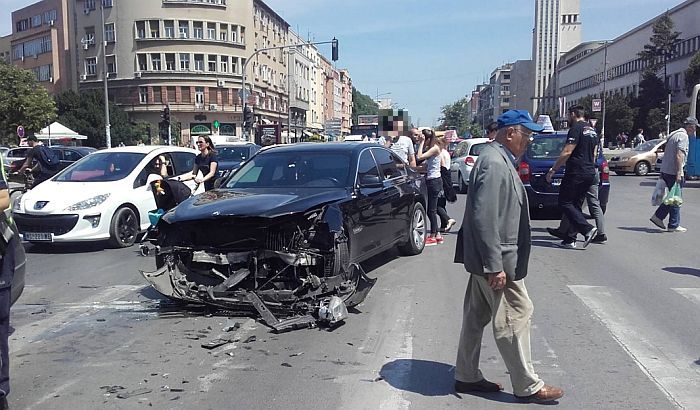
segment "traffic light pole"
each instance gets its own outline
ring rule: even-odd
[[[106,42],[107,44],[104,13],[104,3],[101,1],[101,10],[102,38],[103,79],[104,95],[105,126],[106,146],[107,148],[111,148],[111,129],[109,109],[108,88],[108,74],[106,52]]]
[[[310,45],[333,44],[333,61],[337,61],[338,47],[338,40],[334,37],[332,41],[312,42],[289,45],[272,47],[262,48],[257,50],[247,59],[243,66],[242,75],[242,84],[241,91],[243,115],[245,115],[247,104],[246,82],[247,78],[247,67],[250,61],[259,53],[265,51],[290,48]],[[243,129],[243,137],[245,141],[250,141],[249,128],[251,128],[252,124],[244,124]],[[287,90],[288,94],[289,90]]]
[[[166,106],[168,110],[167,126],[168,130],[168,145],[171,146],[172,146],[172,132],[170,120],[169,104]]]

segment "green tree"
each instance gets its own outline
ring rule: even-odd
[[[667,57],[671,55],[675,44],[677,42],[680,32],[674,30],[674,22],[667,12],[656,20],[652,27],[652,34],[649,44],[644,45],[644,49],[637,55],[649,62],[648,69],[656,74],[660,69],[664,67]]]
[[[55,97],[59,122],[75,131],[88,137],[87,146],[102,147],[106,146],[104,111],[104,98],[101,90],[91,90],[78,93],[70,90],[59,94]],[[145,124],[140,125],[130,122],[127,113],[120,107],[110,102],[110,130],[112,145],[116,146],[122,142],[127,145],[132,145],[138,142],[147,141],[147,133]],[[152,134],[158,131],[152,130]]]
[[[472,126],[475,125],[480,128],[481,124],[470,124],[469,117],[469,102],[466,97],[456,101],[456,102],[441,107],[442,116],[439,120],[440,122],[438,129],[444,130],[447,129],[453,129],[457,130],[458,134],[462,135],[465,131],[472,130]]]
[[[613,97],[606,100],[606,121],[605,125],[606,129],[606,141],[614,141],[614,138],[621,132],[631,133],[634,122],[637,115],[637,110],[631,106],[631,101],[630,97],[619,94],[615,94]],[[600,120],[598,125],[602,127]]]
[[[353,124],[357,124],[357,119],[358,115],[378,115],[378,104],[367,95],[363,94],[353,87],[352,91],[353,105],[352,116],[353,120]]]
[[[17,142],[16,131],[17,126],[22,125],[28,134],[36,133],[56,119],[56,108],[52,99],[45,88],[36,82],[35,76],[31,71],[18,68],[0,61],[0,140],[5,144]]]
[[[691,60],[685,74],[685,85],[687,96],[691,97],[692,90],[694,86],[700,82],[700,52],[697,52]]]

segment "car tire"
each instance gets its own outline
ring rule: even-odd
[[[645,176],[649,173],[650,169],[650,165],[648,162],[644,161],[639,161],[635,166],[635,167],[634,171],[637,176]]]
[[[616,174],[622,176],[626,175],[627,173],[628,172],[620,171],[615,171]]]
[[[120,248],[130,247],[135,243],[139,230],[139,222],[136,213],[130,207],[120,207],[114,214],[110,224],[110,244],[115,247]]]
[[[468,190],[468,185],[464,183],[463,177],[461,173],[459,173],[458,177],[459,189],[459,193],[464,194],[466,194]]]
[[[408,256],[418,255],[422,252],[425,246],[425,241],[427,234],[426,213],[425,209],[421,203],[415,203],[412,210],[410,223],[408,227],[407,237],[407,241],[399,246],[398,248],[401,254]]]

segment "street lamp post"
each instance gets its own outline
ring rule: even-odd
[[[601,125],[601,134],[600,138],[602,139],[603,146],[605,146],[605,134],[606,112],[606,84],[608,75],[607,68],[607,58],[608,42],[606,39],[604,46],[604,57],[603,80],[602,104]]]
[[[107,45],[104,11],[104,2],[100,1],[101,9],[102,41],[103,72],[104,101],[105,121],[105,126],[106,144],[107,148],[111,148],[111,130],[109,110],[108,87],[108,76],[106,52],[106,43]]]

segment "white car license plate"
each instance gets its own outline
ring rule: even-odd
[[[51,233],[42,233],[28,232],[23,234],[24,240],[29,241],[54,242],[53,241],[53,234]]]
[[[552,182],[552,186],[560,186],[561,184],[561,179],[553,179]]]

